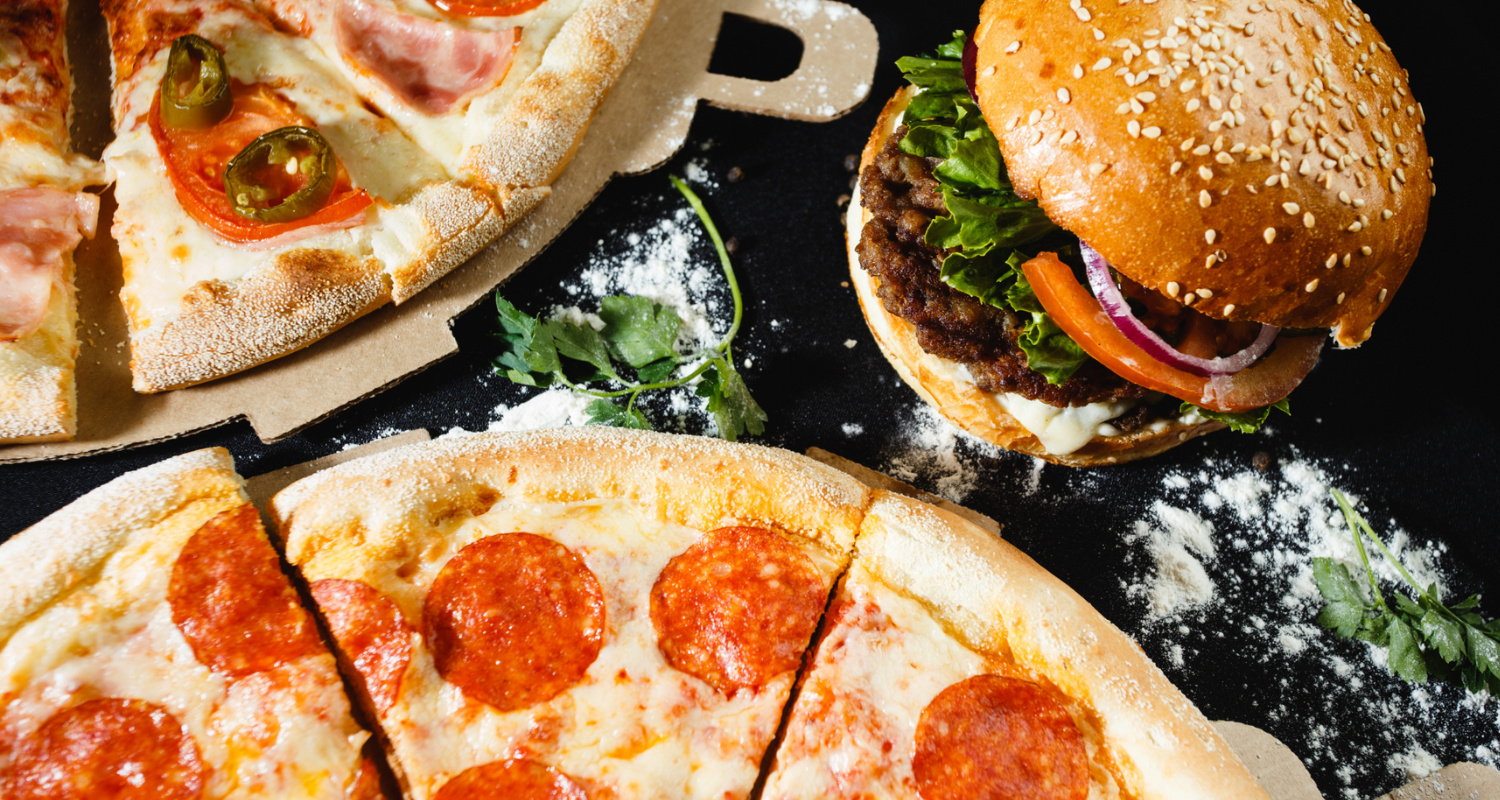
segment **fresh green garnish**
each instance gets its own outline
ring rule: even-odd
[[[635,404],[641,393],[677,387],[698,380],[696,395],[704,397],[722,438],[734,442],[742,433],[761,434],[767,419],[734,366],[732,343],[741,325],[743,310],[742,297],[726,247],[700,199],[683,181],[671,175],[671,181],[693,207],[715,246],[733,298],[734,312],[731,327],[719,344],[685,355],[674,348],[682,322],[676,311],[646,298],[620,295],[603,298],[598,314],[605,324],[601,330],[560,320],[540,320],[519,310],[497,292],[495,298],[504,349],[494,360],[495,371],[516,383],[543,388],[557,384],[596,398],[587,408],[591,424],[652,430],[652,424]],[[591,389],[580,385],[598,380],[625,387],[618,389]],[[625,367],[634,372],[634,381],[621,374]],[[691,366],[683,375],[671,376]],[[627,398],[623,406],[614,399]]]
[[[1183,402],[1179,409],[1179,414],[1195,413],[1201,417],[1226,423],[1232,430],[1242,433],[1253,433],[1259,430],[1267,420],[1273,408],[1290,416],[1288,397],[1271,405],[1242,412],[1220,412],[1198,406],[1189,402]]]
[[[1458,682],[1472,692],[1487,691],[1500,697],[1500,620],[1485,621],[1476,611],[1479,595],[1472,595],[1449,608],[1439,600],[1435,583],[1424,589],[1399,562],[1360,514],[1354,511],[1343,494],[1336,489],[1332,492],[1350,528],[1369,582],[1372,599],[1368,601],[1345,565],[1328,558],[1314,558],[1313,578],[1327,604],[1317,616],[1318,623],[1342,638],[1357,638],[1387,649],[1391,671],[1410,683],[1425,683],[1429,677]],[[1361,534],[1369,537],[1414,591],[1414,598],[1393,592],[1393,603],[1387,603],[1376,582]]]
[[[1018,267],[1031,256],[1017,248],[1062,230],[1047,217],[1036,201],[1019,198],[1011,183],[995,137],[966,88],[960,63],[967,36],[960,30],[931,57],[906,57],[896,63],[913,85],[921,89],[903,112],[908,131],[899,145],[903,152],[918,156],[944,159],[934,170],[949,214],[932,219],[923,237],[928,244],[952,252],[943,259],[940,276],[943,283],[995,307],[1013,309],[1027,321],[1019,342],[1030,368],[1057,385],[1067,381],[1089,356],[1052,321],[1035,297]]]

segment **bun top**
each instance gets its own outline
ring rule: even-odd
[[[1334,327],[1340,345],[1354,347],[1366,339],[1418,253],[1434,188],[1423,129],[1426,116],[1389,48],[1360,9],[1346,0],[1187,2],[1180,0],[985,0],[977,32],[976,91],[982,112],[996,134],[1017,192],[1037,199],[1051,219],[1097,248],[1122,274],[1214,317],[1293,327]]]

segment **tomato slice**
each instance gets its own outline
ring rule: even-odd
[[[236,215],[224,190],[223,171],[229,161],[262,133],[292,125],[312,126],[310,121],[264,84],[248,84],[232,81],[234,107],[229,116],[210,128],[191,130],[167,126],[161,121],[159,92],[150,109],[149,123],[179,203],[192,217],[226,240],[241,243],[263,242],[298,230],[341,222],[364,210],[373,202],[367,192],[355,188],[340,163],[333,193],[322,208],[303,218],[277,223],[266,223]],[[299,187],[282,187],[292,192]]]
[[[509,16],[519,14],[537,7],[546,0],[467,0],[428,0],[432,5],[440,10],[454,15],[474,17]]]
[[[1112,372],[1136,384],[1220,412],[1241,412],[1269,405],[1286,397],[1311,370],[1323,345],[1323,337],[1281,337],[1268,355],[1253,365],[1232,375],[1208,379],[1179,370],[1154,358],[1130,340],[1112,322],[1090,290],[1079,283],[1071,268],[1048,251],[1022,264],[1022,270],[1040,302],[1056,323],[1089,354]],[[1208,352],[1211,342],[1193,342]],[[1202,339],[1207,331],[1187,338]]]

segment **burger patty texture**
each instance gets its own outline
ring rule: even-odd
[[[931,218],[947,215],[939,184],[932,171],[941,160],[916,157],[898,149],[907,127],[900,125],[860,176],[861,202],[872,218],[864,226],[857,249],[861,266],[878,280],[878,295],[886,311],[914,324],[919,344],[928,353],[966,366],[978,387],[986,391],[1011,393],[1059,407],[1146,397],[1146,390],[1121,378],[1092,360],[1084,365],[1067,381],[1057,386],[1027,366],[1026,356],[1017,342],[1026,322],[1012,310],[992,306],[943,283],[939,275],[945,253],[922,239]],[[1114,423],[1127,432],[1148,420],[1145,405]]]

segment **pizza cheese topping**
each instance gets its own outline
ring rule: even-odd
[[[16,759],[6,797],[16,800],[197,800],[201,795],[207,775],[194,740],[171,713],[158,705],[138,700],[96,698],[58,712],[45,721]]]
[[[553,768],[528,759],[521,758],[483,764],[464,771],[446,783],[434,796],[434,800],[587,800],[587,793],[572,778]]]
[[[280,568],[278,558],[261,531],[258,511],[247,503],[211,518],[186,542],[173,568],[168,596],[173,620],[199,661],[219,673],[235,678],[269,670],[324,651],[310,620]]]
[[[460,27],[445,22],[404,14],[365,0],[345,0],[335,3],[335,31],[342,55],[386,87],[405,104],[430,114],[447,114],[504,80],[521,41],[520,28],[486,31]]]
[[[668,563],[651,591],[651,616],[662,654],[673,667],[701,679],[728,695],[741,688],[758,689],[776,676],[797,668],[826,602],[826,585],[809,557],[775,533],[761,528],[736,527],[714,530]]]
[[[359,581],[340,579],[324,579],[310,585],[311,594],[321,610],[340,649],[347,654],[366,693],[377,710],[386,711],[395,703],[400,694],[401,682],[410,662],[412,629],[393,602],[368,584]]]
[[[423,622],[438,673],[464,691],[465,695],[505,712],[546,701],[581,681],[602,648],[605,625],[604,597],[596,577],[573,551],[561,544],[534,534],[518,532],[485,537],[466,546],[443,567],[424,600]]]
[[[1075,723],[1050,690],[1030,681],[985,673],[946,687],[923,711],[918,722],[912,767],[919,793],[926,800],[955,797],[989,800],[1085,800],[1089,793],[1089,774],[1084,743]]]

